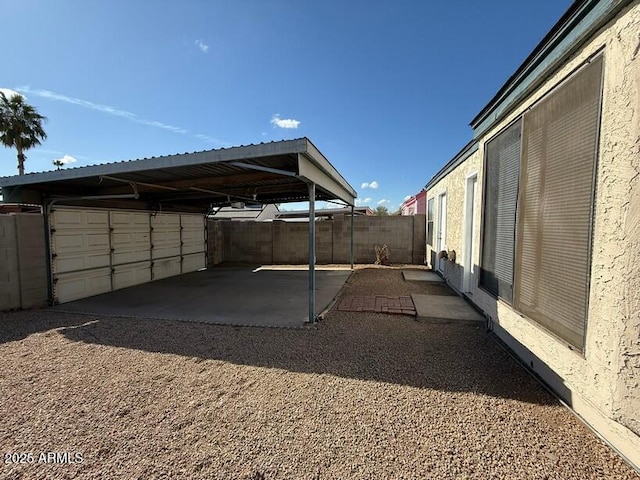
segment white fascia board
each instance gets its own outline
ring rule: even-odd
[[[321,169],[309,158],[306,155],[298,154],[298,165],[299,177],[304,181],[311,182],[321,187],[349,205],[354,205],[356,195],[352,188],[340,176],[341,182]]]

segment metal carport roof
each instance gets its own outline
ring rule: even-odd
[[[46,204],[53,200],[58,204],[70,204],[84,206],[112,206],[116,208],[127,208],[206,213],[213,208],[228,205],[233,202],[258,203],[283,203],[309,200],[309,183],[316,185],[315,200],[340,200],[349,206],[354,204],[356,192],[313,144],[306,138],[151,158],[0,178],[0,184],[5,202]]]
[[[306,138],[274,142],[105,164],[1,178],[0,183],[4,202],[42,204],[46,220],[52,204],[141,210],[209,213],[216,208],[236,203],[281,203],[309,200],[309,322],[315,321],[315,200],[339,200],[354,208],[356,192],[313,144]],[[353,268],[353,214],[351,215],[351,263]]]

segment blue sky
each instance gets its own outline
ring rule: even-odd
[[[20,91],[47,119],[48,138],[41,147],[27,152],[26,173],[51,170],[53,159],[76,159],[64,168],[300,137],[309,137],[359,194],[360,203],[397,209],[405,197],[419,192],[429,179],[471,139],[470,120],[480,111],[566,10],[570,0],[488,1],[329,0],[145,1],[114,0],[98,2],[23,0],[3,3],[0,43],[4,47],[0,87]],[[17,174],[15,150],[0,147],[0,176]]]

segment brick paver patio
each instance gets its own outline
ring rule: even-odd
[[[396,296],[373,295],[369,296],[350,296],[342,299],[336,309],[340,311],[385,313],[394,314],[403,314],[415,316],[416,312],[414,304],[410,296]]]

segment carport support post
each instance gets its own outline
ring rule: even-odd
[[[351,209],[350,230],[350,267],[352,271],[354,267],[354,205],[351,205]]]
[[[315,323],[316,319],[315,314],[315,183],[309,181],[308,185],[309,197],[309,293],[308,297],[309,303],[309,323]]]

